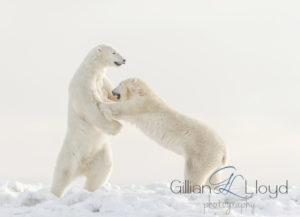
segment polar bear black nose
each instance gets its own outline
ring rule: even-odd
[[[120,91],[119,85],[118,87],[113,90],[112,89],[112,93],[115,97],[116,95],[119,100],[121,96]]]
[[[115,93],[117,92],[112,91],[112,94],[118,98],[116,99],[120,99],[121,96],[120,93]]]

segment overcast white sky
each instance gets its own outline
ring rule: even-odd
[[[230,151],[229,164],[235,165],[248,180],[258,179],[265,183],[282,184],[288,178],[293,185],[300,185],[299,165],[300,143],[300,27],[300,1],[253,0],[249,1],[223,1],[127,0],[53,1],[33,0],[0,0],[0,149],[0,178],[24,181],[50,183],[56,158],[62,144],[66,128],[67,106],[67,88],[71,77],[86,54],[93,46],[103,43],[113,45],[128,61],[124,67],[107,71],[108,75],[115,84],[126,78],[138,76],[144,79],[172,106],[205,122],[217,130],[228,146]],[[147,184],[159,181],[169,181],[175,178],[182,178],[184,159],[158,146],[129,124],[124,124],[123,132],[112,139],[114,162],[114,169],[110,182],[117,184]]]

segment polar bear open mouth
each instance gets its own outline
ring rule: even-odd
[[[121,96],[122,95],[115,93],[112,94],[117,97],[118,101],[121,97]]]
[[[115,62],[114,61],[115,65],[120,66],[124,63]]]

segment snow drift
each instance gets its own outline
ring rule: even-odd
[[[3,181],[0,184],[0,217],[7,217],[15,216],[28,217],[88,217],[93,216],[116,217],[168,217],[219,216],[295,216],[300,217],[300,188],[296,187],[289,188],[289,194],[281,195],[276,199],[272,199],[266,195],[256,195],[252,198],[246,201],[229,195],[191,194],[175,194],[170,191],[169,185],[164,183],[154,184],[147,186],[136,186],[120,187],[115,185],[107,184],[96,192],[91,193],[76,187],[72,187],[62,198],[57,198],[49,192],[49,187],[41,184],[34,184],[30,185],[17,182]]]

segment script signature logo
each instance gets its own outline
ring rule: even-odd
[[[236,173],[237,169],[233,166],[227,166],[217,170],[210,176],[209,181],[210,185],[212,186],[215,191],[216,194],[221,194],[225,195],[230,194],[234,195],[242,199],[248,199],[252,197],[254,193],[250,193],[247,195],[240,195],[240,194],[233,191],[232,188],[233,184],[239,179],[243,181],[245,180],[243,176],[243,175]],[[223,172],[226,171],[230,173],[228,178],[225,179],[217,183],[215,183],[212,181],[214,177],[220,175],[219,173]]]

